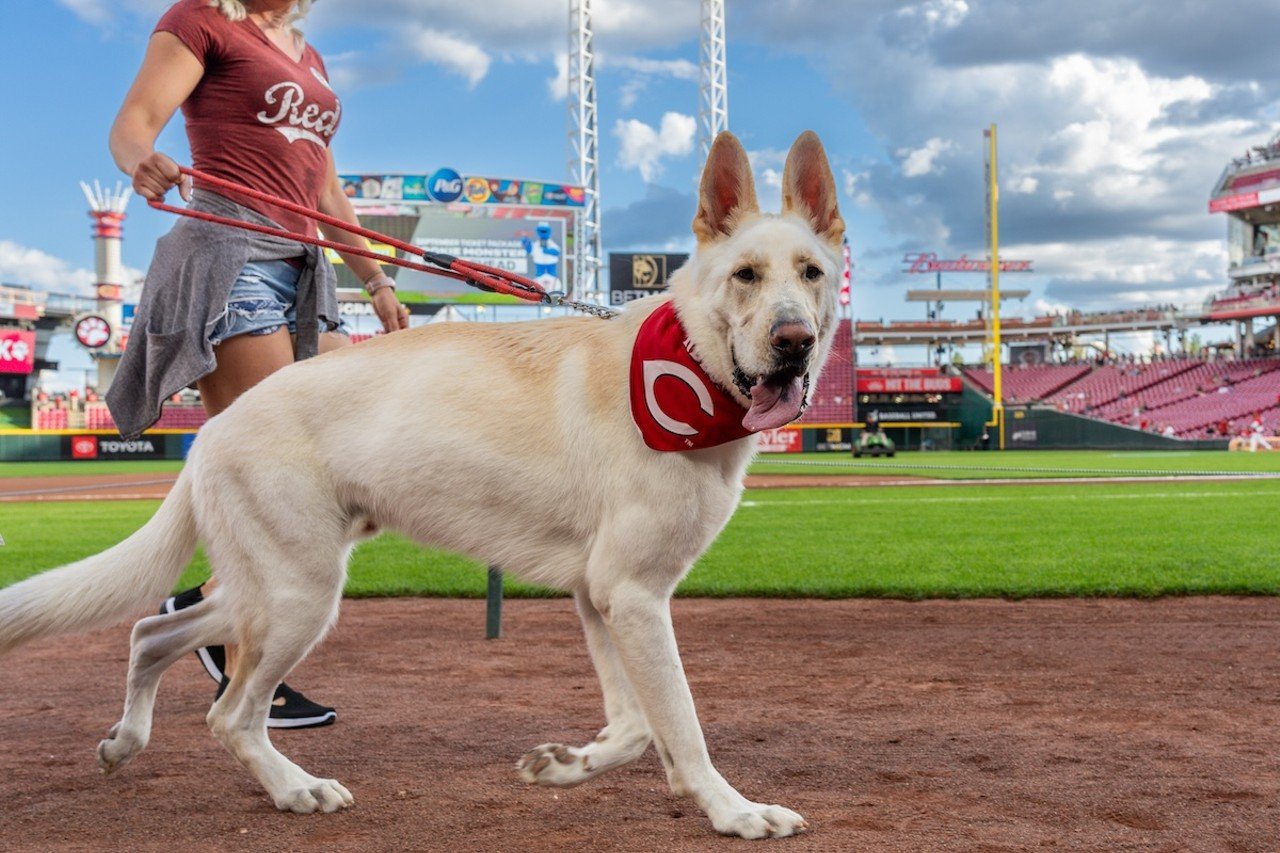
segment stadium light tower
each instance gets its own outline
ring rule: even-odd
[[[704,161],[716,134],[728,128],[727,80],[725,44],[725,11],[724,0],[701,0],[699,123],[700,148]]]
[[[574,181],[585,189],[584,207],[575,219],[575,261],[572,297],[580,299],[599,290],[599,273],[602,263],[599,193],[599,167],[597,96],[591,14],[591,0],[570,0],[570,40],[568,60],[569,104],[569,169]]]
[[[87,318],[90,324],[82,330],[77,325],[77,336],[84,346],[90,347],[98,367],[97,390],[105,392],[113,380],[121,353],[119,331],[122,323],[124,290],[127,278],[121,251],[125,212],[132,190],[119,183],[113,188],[103,188],[97,180],[92,186],[84,182],[80,184],[90,208],[89,214],[93,221],[93,237],[95,245],[97,316]]]

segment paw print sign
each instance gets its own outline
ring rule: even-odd
[[[111,327],[105,318],[98,315],[87,315],[78,320],[74,327],[74,333],[77,341],[87,348],[94,349],[102,347],[110,340],[112,332]]]

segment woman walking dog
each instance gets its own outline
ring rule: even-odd
[[[179,0],[164,14],[151,37],[142,64],[111,129],[109,149],[142,197],[158,201],[175,185],[192,208],[314,235],[315,225],[303,217],[249,200],[237,201],[184,179],[174,160],[153,148],[159,132],[181,107],[195,169],[313,208],[354,225],[358,220],[337,179],[330,143],[341,119],[341,102],[330,86],[323,60],[297,29],[312,0]],[[156,421],[165,398],[194,383],[211,418],[264,378],[294,361],[350,343],[339,325],[333,269],[318,248],[184,217],[157,244],[135,321],[136,330],[106,399],[122,435],[136,435]],[[408,327],[407,310],[397,301],[393,283],[374,260],[354,255],[342,256],[362,282],[387,333]],[[282,683],[277,689],[268,724],[279,729],[328,725],[336,720],[335,710],[312,702]],[[234,647],[211,647],[197,651],[206,670],[225,690],[228,667],[235,667]],[[195,605],[214,589],[213,581],[165,601],[169,611]],[[363,249],[368,245],[364,237],[327,227],[325,238]]]

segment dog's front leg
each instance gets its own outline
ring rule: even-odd
[[[804,830],[807,824],[798,813],[780,806],[755,803],[742,796],[712,767],[679,656],[670,615],[669,593],[653,591],[634,581],[623,581],[603,590],[592,590],[592,601],[603,616],[631,684],[647,718],[674,793],[691,796],[708,815],[718,833],[751,839],[788,836]]]
[[[651,740],[648,724],[628,679],[603,619],[585,592],[580,592],[574,597],[583,625],[589,650],[601,684],[607,723],[593,741],[582,747],[567,746],[557,743],[542,744],[524,755],[518,765],[522,779],[527,782],[562,787],[577,785],[606,771],[633,761],[645,752]]]

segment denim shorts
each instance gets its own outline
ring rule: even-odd
[[[283,260],[248,262],[240,272],[232,287],[224,313],[216,322],[208,340],[215,346],[230,338],[241,335],[265,336],[287,327],[290,334],[296,334],[296,311],[297,283],[301,273],[300,269]],[[344,324],[329,323],[325,331],[336,331],[343,334],[351,334]]]

